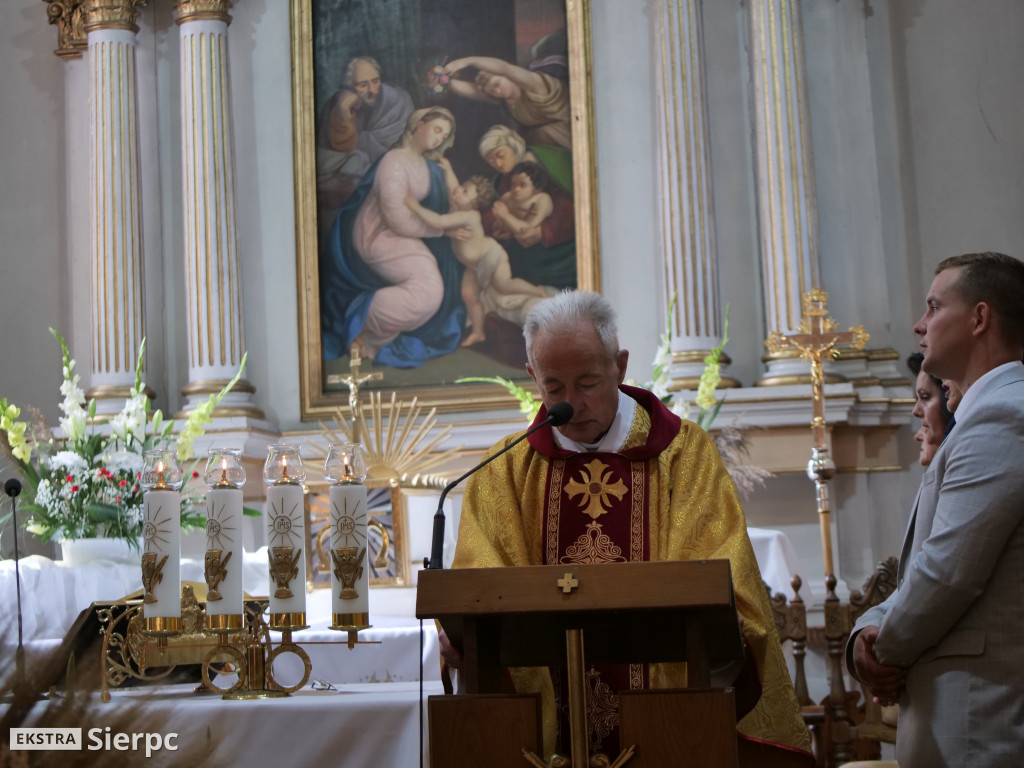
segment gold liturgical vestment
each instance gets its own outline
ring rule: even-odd
[[[738,703],[746,698],[757,703],[738,720],[742,756],[752,750],[786,753],[799,765],[809,756],[810,744],[778,639],[766,593],[746,531],[745,518],[733,484],[710,438],[701,428],[674,415],[649,391],[625,386],[621,390],[638,403],[628,438],[618,452],[572,453],[554,443],[551,426],[542,429],[473,475],[466,489],[453,568],[729,558],[737,607],[744,620],[743,635],[748,646],[747,664],[736,683]],[[588,735],[592,750],[617,743],[617,690],[685,687],[685,664],[665,664],[588,666]],[[556,696],[558,679],[545,668],[510,669],[517,691],[540,691],[544,705],[544,750],[550,755],[559,741]],[[491,448],[498,451],[518,436],[514,434]],[[747,678],[752,695],[744,697],[742,678]]]

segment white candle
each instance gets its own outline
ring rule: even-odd
[[[159,489],[146,491],[144,497],[142,574],[144,591],[143,614],[147,621],[147,627],[153,630],[178,631],[180,616],[180,543],[181,533],[180,510],[180,494],[175,490]]]
[[[242,538],[243,494],[240,488],[211,488],[207,493],[207,510],[205,575],[208,587],[206,609],[209,627],[221,629],[242,627],[243,603],[243,555]],[[214,620],[209,620],[213,616],[224,617]]]
[[[367,558],[367,492],[364,485],[343,482],[331,486],[329,491],[330,507],[330,555],[332,578],[332,597],[333,629],[359,629],[369,627],[369,568]]]
[[[276,628],[299,628],[305,625],[306,599],[306,566],[305,559],[306,537],[304,517],[304,498],[302,486],[288,481],[268,486],[266,508],[264,516],[267,537],[269,577],[268,581],[270,624]]]

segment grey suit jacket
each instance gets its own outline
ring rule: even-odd
[[[901,697],[896,754],[901,768],[933,768],[940,766],[981,768],[1024,765],[1024,473],[1024,365],[1002,371],[985,384],[966,419],[959,423],[940,447],[922,479],[899,565],[899,587],[886,602],[866,612],[858,621],[847,650],[848,666],[852,674],[852,644],[857,632],[871,624],[880,627],[874,650],[881,664],[909,667],[906,687]]]

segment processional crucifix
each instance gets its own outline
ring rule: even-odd
[[[773,330],[764,344],[770,353],[777,353],[788,347],[795,347],[804,359],[810,361],[813,415],[811,426],[813,441],[812,456],[807,466],[807,475],[815,483],[818,513],[821,530],[826,578],[835,575],[832,557],[829,498],[826,482],[835,475],[835,463],[828,454],[823,388],[823,358],[835,359],[839,355],[838,344],[848,344],[851,349],[863,350],[870,336],[862,326],[851,327],[848,332],[835,332],[838,323],[828,315],[826,308],[828,293],[819,289],[813,289],[802,296],[803,317],[797,333],[786,335]]]
[[[329,376],[327,381],[331,384],[345,384],[349,390],[349,396],[348,400],[352,421],[352,442],[361,442],[360,428],[357,412],[359,408],[359,386],[368,381],[380,380],[383,376],[382,372],[374,372],[360,375],[361,359],[359,345],[353,344],[350,350],[350,372],[347,376],[337,375]]]

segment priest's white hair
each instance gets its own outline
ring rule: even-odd
[[[531,309],[524,322],[523,331],[528,359],[532,362],[533,341],[536,333],[567,333],[575,330],[582,324],[591,322],[612,358],[619,352],[617,329],[617,314],[609,301],[596,292],[579,290],[565,290],[553,297],[540,301]]]

